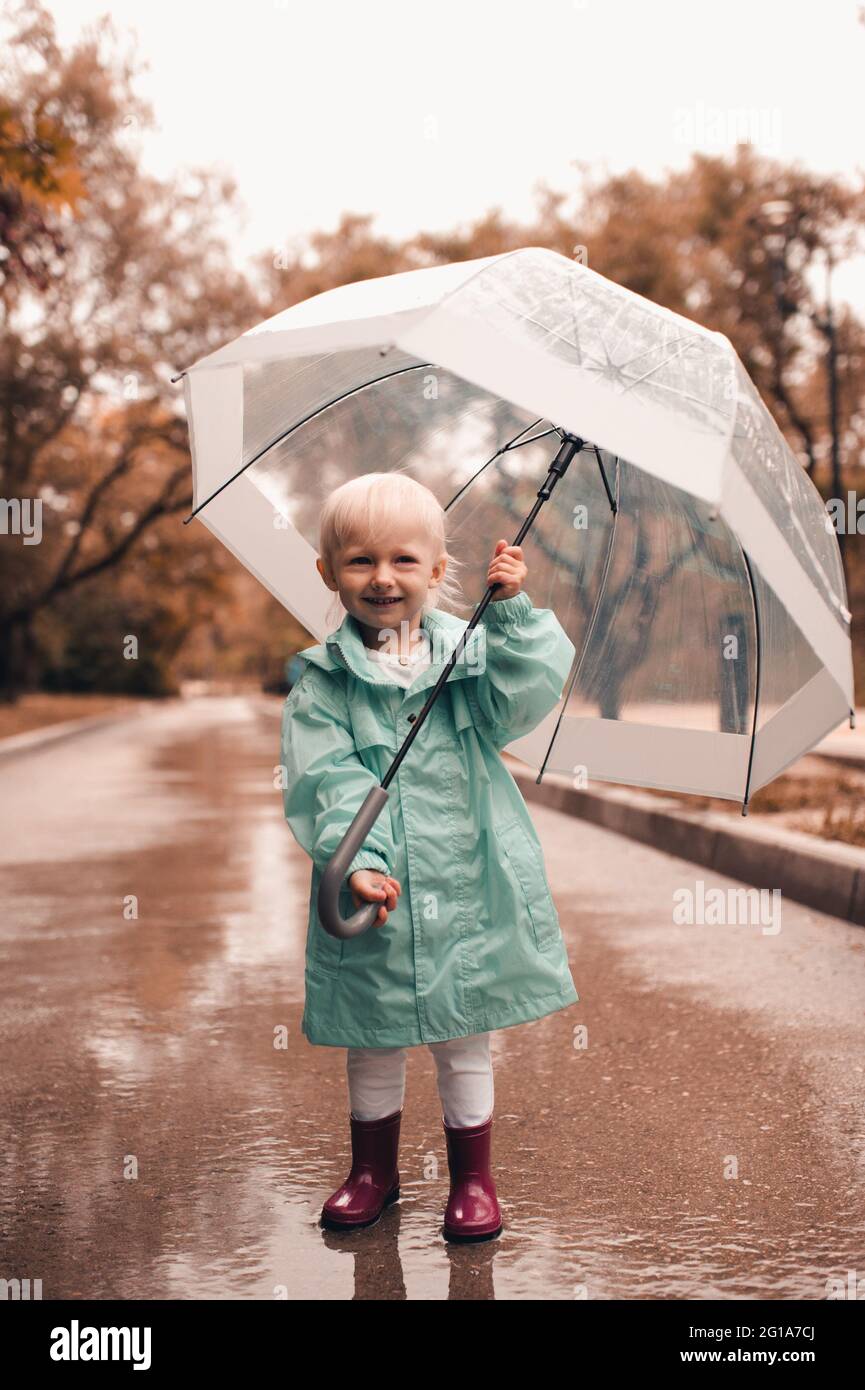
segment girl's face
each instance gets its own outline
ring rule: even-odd
[[[410,631],[419,625],[421,608],[428,596],[429,589],[437,587],[444,575],[447,561],[444,555],[436,556],[428,537],[419,531],[410,530],[378,538],[370,544],[349,543],[340,550],[335,558],[332,571],[328,571],[320,558],[315,562],[328,588],[338,593],[343,606],[366,629],[372,640],[380,628],[398,628],[402,622],[408,622]]]

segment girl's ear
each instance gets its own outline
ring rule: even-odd
[[[315,564],[321,577],[326,586],[332,591],[337,591],[337,586],[335,580],[327,567],[321,558],[317,556]]]
[[[440,584],[446,572],[448,561],[448,557],[446,553],[442,553],[433,566],[431,572],[431,586],[436,587]]]
[[[335,595],[328,608],[325,619],[328,635],[334,632],[340,627],[342,622],[347,615],[347,610],[344,609],[338,596],[339,595]]]

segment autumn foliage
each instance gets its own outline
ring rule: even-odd
[[[864,188],[764,158],[743,144],[726,157],[695,155],[688,169],[651,182],[638,172],[597,179],[583,169],[569,192],[541,188],[533,221],[519,225],[497,210],[451,235],[421,233],[399,244],[375,232],[373,215],[347,211],[336,231],[291,239],[242,272],[216,228],[238,199],[234,186],[204,168],[161,182],[142,169],[138,139],[154,117],[134,92],[135,65],[120,53],[108,19],[68,52],[59,48],[50,14],[39,3],[7,7],[0,127],[0,431],[3,496],[42,499],[42,543],[26,547],[16,535],[0,535],[0,699],[34,688],[170,691],[181,677],[244,674],[272,682],[305,635],[202,526],[179,524],[191,505],[187,426],[172,375],[278,309],[344,282],[540,244],[570,256],[581,245],[593,270],[728,335],[801,461],[826,499],[862,489],[864,329],[846,305],[826,303],[830,270],[863,247]],[[856,535],[844,538],[860,690],[865,664],[861,640],[865,603],[861,542]],[[119,646],[130,631],[138,634],[147,660],[123,663]]]

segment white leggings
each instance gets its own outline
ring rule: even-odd
[[[494,1091],[489,1032],[427,1044],[436,1064],[438,1090],[445,1121],[449,1126],[461,1128],[485,1123],[492,1115],[494,1104]],[[383,1118],[404,1107],[406,1047],[388,1048],[347,1048],[347,1073],[351,1113],[355,1119],[370,1120]]]

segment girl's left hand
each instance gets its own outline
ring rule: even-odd
[[[498,581],[501,586],[492,597],[491,602],[508,599],[519,593],[528,573],[520,546],[509,546],[506,540],[500,539],[496,544],[494,555],[489,567],[487,577],[488,586]]]

